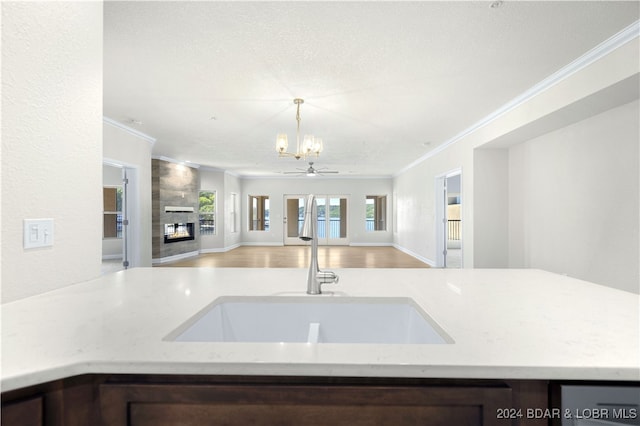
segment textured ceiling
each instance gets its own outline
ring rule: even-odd
[[[277,158],[274,136],[282,131],[289,134],[290,147],[295,144],[295,97],[305,98],[301,110],[301,132],[323,137],[325,148],[315,166],[339,170],[341,175],[391,175],[467,128],[638,19],[640,2],[535,2],[505,1],[500,8],[491,8],[489,2],[173,2],[106,1],[104,8],[104,115],[155,138],[154,155],[229,170],[241,175],[272,175],[306,166],[301,160]]]

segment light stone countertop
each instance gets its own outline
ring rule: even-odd
[[[2,333],[1,389],[7,391],[66,377],[90,373],[296,375],[506,379],[640,380],[640,299],[638,295],[538,270],[444,269],[338,269],[340,284],[323,286],[327,294],[319,296],[305,295],[307,269],[211,268],[136,268],[107,275],[98,279],[1,305]],[[411,345],[273,343],[214,343],[162,341],[164,337],[219,296],[245,296],[287,295],[309,297],[410,297],[442,327],[455,344]]]

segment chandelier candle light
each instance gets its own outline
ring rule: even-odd
[[[311,155],[318,157],[323,148],[323,143],[321,138],[314,137],[313,135],[305,135],[302,145],[300,143],[300,105],[305,101],[299,97],[293,100],[297,107],[296,117],[297,123],[296,143],[297,141],[296,153],[287,152],[288,144],[287,134],[281,133],[277,134],[276,149],[280,157],[293,157],[297,159],[303,158],[304,159]]]

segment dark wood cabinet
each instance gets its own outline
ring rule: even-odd
[[[130,426],[201,425],[331,425],[429,425],[433,426],[528,425],[541,425],[547,422],[523,422],[509,418],[499,418],[501,410],[513,407],[515,403],[535,401],[546,405],[546,381],[529,382],[525,396],[514,396],[514,386],[504,381],[477,381],[409,379],[319,378],[248,378],[217,377],[204,380],[172,377],[166,383],[155,379],[145,383],[150,378],[135,378],[128,382],[103,383],[100,387],[101,412],[104,426],[126,425]],[[515,387],[518,392],[524,388],[519,381]]]
[[[545,408],[548,403],[548,383],[544,381],[370,378],[221,376],[88,375],[3,394],[2,426],[27,425],[59,426],[90,425],[116,426],[265,425],[385,425],[476,426],[485,425],[532,426],[547,425],[546,421],[504,416],[505,410],[530,407]]]
[[[495,414],[498,408],[511,406],[511,390],[506,387],[487,388],[479,387],[450,387],[430,386],[418,387],[386,386],[258,385],[132,385],[101,385],[102,416],[105,426],[128,425],[132,426],[207,425],[295,425],[304,424],[309,426],[324,425],[401,425],[406,424],[442,426],[457,425],[491,425],[506,424],[497,421]]]
[[[28,399],[15,401],[2,405],[1,422],[2,426],[44,426],[43,411],[43,396],[36,396]]]
[[[33,425],[46,426],[91,426],[100,424],[97,384],[101,382],[100,376],[85,375],[41,384],[26,388],[2,393],[2,399],[1,426],[29,426]]]

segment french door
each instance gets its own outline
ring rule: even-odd
[[[316,199],[318,215],[317,223],[318,235],[318,243],[321,245],[348,245],[348,198],[344,195],[316,195]],[[285,195],[284,200],[284,245],[303,245],[306,243],[298,238],[301,230],[303,221],[306,195]]]

